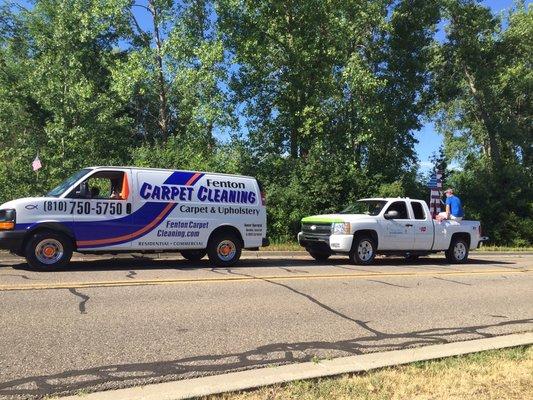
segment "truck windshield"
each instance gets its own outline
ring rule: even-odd
[[[358,201],[354,204],[350,205],[340,212],[342,214],[362,214],[375,216],[379,214],[385,205],[387,201],[375,200],[366,200],[362,201]]]
[[[91,171],[90,169],[82,169],[69,177],[56,187],[47,193],[47,197],[58,197],[62,195],[66,191],[77,181]]]

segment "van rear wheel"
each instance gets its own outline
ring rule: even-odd
[[[207,253],[205,249],[200,249],[196,250],[184,250],[180,252],[182,256],[186,259],[190,261],[200,261],[206,254]]]
[[[28,241],[25,247],[25,255],[27,263],[34,269],[42,271],[51,271],[66,265],[71,259],[73,251],[73,245],[71,240],[66,236],[60,233],[50,232],[41,232],[33,235]]]
[[[238,262],[241,256],[242,246],[241,240],[234,234],[230,232],[222,232],[217,234],[211,238],[208,245],[207,252],[211,264],[218,266],[231,266]]]

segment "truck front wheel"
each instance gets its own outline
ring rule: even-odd
[[[28,241],[25,247],[25,255],[28,265],[34,269],[42,271],[50,271],[65,265],[69,262],[72,256],[73,250],[72,242],[69,238],[62,234],[53,232],[41,232],[33,235]]]
[[[450,247],[445,253],[446,258],[448,262],[457,264],[458,263],[464,263],[468,260],[469,248],[468,243],[464,239],[460,238],[456,238],[451,241]]]
[[[350,253],[350,260],[355,264],[362,265],[366,265],[371,264],[374,260],[375,256],[376,246],[374,240],[370,237],[364,236],[354,238],[354,244]]]

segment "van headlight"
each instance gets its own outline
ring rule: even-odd
[[[342,223],[333,223],[332,226],[332,231],[331,229],[332,234],[350,234],[350,228],[351,230],[350,223],[344,222]]]
[[[3,209],[5,210],[0,210],[0,230],[10,230],[14,229],[15,225],[16,217],[16,211],[13,209]]]

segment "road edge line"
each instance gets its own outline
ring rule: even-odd
[[[364,372],[379,368],[402,365],[415,362],[432,360],[478,352],[533,344],[533,332],[501,336],[398,350],[344,357],[316,362],[308,362],[261,368],[230,373],[161,383],[64,397],[60,399],[67,400],[175,400],[253,389],[264,386],[285,383],[298,380],[335,376],[347,373]]]

